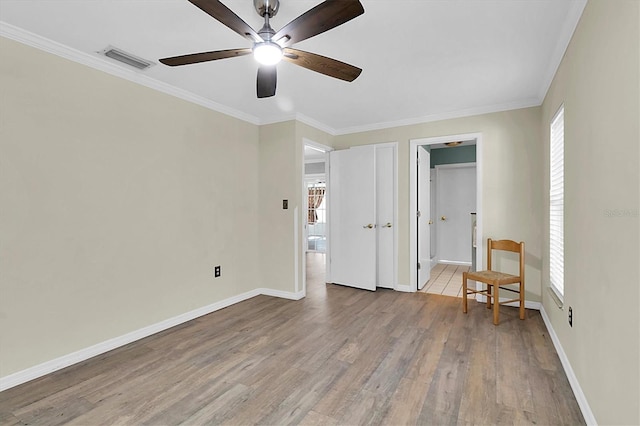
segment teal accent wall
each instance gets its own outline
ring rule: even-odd
[[[476,145],[466,145],[468,146],[463,146],[447,148],[438,148],[430,150],[430,156],[431,162],[430,167],[433,168],[437,165],[452,164],[476,162]]]

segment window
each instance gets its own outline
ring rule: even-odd
[[[551,288],[562,301],[564,294],[564,106],[562,105],[552,120],[550,127],[550,155],[549,224],[549,258],[550,282]]]
[[[326,186],[325,182],[318,182],[312,183],[307,183],[308,199],[307,224],[307,251],[326,252],[326,199],[325,194],[326,190]]]

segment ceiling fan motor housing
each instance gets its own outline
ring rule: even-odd
[[[258,14],[263,17],[267,14],[269,17],[273,17],[277,14],[279,7],[279,0],[253,0],[254,6]]]

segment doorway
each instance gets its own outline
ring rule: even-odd
[[[430,152],[437,149],[475,145],[475,181],[472,192],[475,197],[475,208],[467,208],[463,217],[459,215],[459,219],[464,227],[464,232],[468,231],[468,245],[468,250],[464,250],[468,258],[461,259],[457,262],[450,262],[456,267],[458,263],[464,266],[471,264],[482,265],[482,250],[476,250],[472,256],[471,235],[475,228],[477,240],[481,241],[482,210],[481,206],[482,170],[482,134],[474,133],[410,140],[410,156],[417,159],[410,163],[410,237],[412,242],[410,246],[410,278],[411,282],[406,291],[418,291],[425,286],[424,277],[444,279],[447,275],[442,275],[440,269],[434,269],[434,274],[425,274],[424,267],[430,270],[438,264],[439,230],[447,223],[448,215],[437,213],[437,206],[433,209],[438,200],[437,187],[433,181],[437,174],[430,164],[427,171],[425,164],[421,165],[418,157],[422,150]],[[421,198],[428,189],[432,204],[429,208],[419,205]],[[420,223],[419,218],[428,210],[429,219]],[[425,253],[429,253],[431,260],[425,261]],[[476,213],[475,220],[473,226],[471,213]],[[425,176],[429,176],[429,182],[425,181]],[[423,229],[428,226],[428,233]],[[423,184],[419,186],[419,179]],[[449,164],[457,162],[453,160]],[[449,151],[447,156],[453,152]]]
[[[330,147],[304,139],[302,189],[303,208],[302,215],[303,240],[301,249],[303,274],[302,272],[303,286],[305,294],[309,291],[315,292],[324,291],[324,285],[319,285],[326,282],[327,257],[329,236],[328,224],[329,220],[327,200],[328,192],[327,178]],[[307,288],[307,283],[312,283],[315,288]]]

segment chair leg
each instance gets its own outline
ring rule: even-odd
[[[520,299],[519,314],[519,318],[522,320],[526,319],[525,318],[525,309],[524,286],[522,282],[520,284]]]
[[[486,305],[487,309],[491,309],[492,295],[492,287],[490,284],[486,284],[487,288],[486,297]]]
[[[467,303],[467,273],[463,271],[463,279],[462,277],[463,285],[462,291],[463,293],[463,313],[467,313],[468,308]]]
[[[499,286],[496,285],[494,289],[493,314],[493,321],[494,325],[498,325],[499,323],[499,305],[500,307],[499,298]]]

